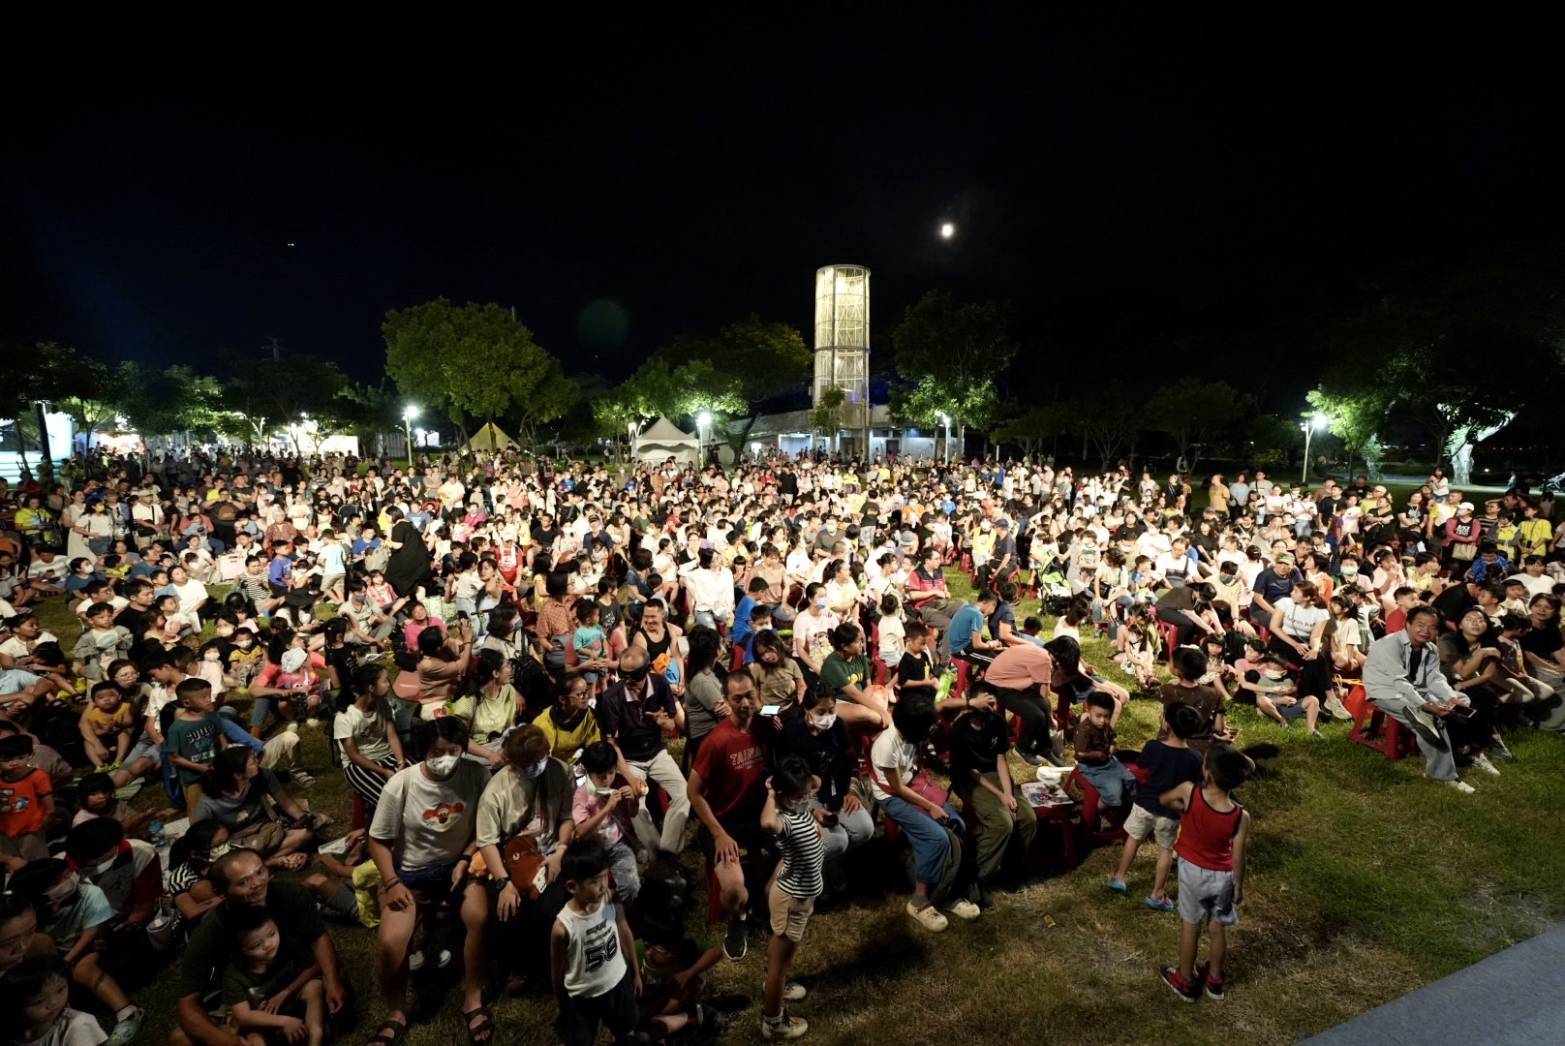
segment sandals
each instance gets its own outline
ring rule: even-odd
[[[406,1021],[396,1021],[388,1019],[378,1029],[374,1038],[368,1040],[367,1046],[394,1046],[404,1038],[409,1030]]]
[[[475,1046],[485,1046],[492,1041],[495,1029],[495,1023],[488,1007],[483,1004],[471,1010],[462,1012],[462,1017],[467,1026],[467,1032],[469,1040]],[[475,1017],[479,1018],[478,1023],[474,1026],[473,1021]]]

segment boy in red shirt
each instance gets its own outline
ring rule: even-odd
[[[48,774],[32,765],[34,747],[32,737],[24,733],[0,737],[0,861],[14,873],[30,860],[49,857],[45,829],[54,808],[51,782]]]
[[[1179,913],[1182,920],[1178,966],[1164,965],[1159,972],[1163,981],[1187,1004],[1198,1000],[1204,987],[1207,997],[1221,1002],[1225,997],[1224,963],[1227,949],[1226,928],[1237,923],[1236,906],[1243,901],[1243,880],[1250,815],[1231,795],[1255,770],[1253,760],[1229,746],[1216,743],[1206,752],[1201,786],[1185,782],[1160,796],[1162,805],[1183,811],[1174,850],[1179,859]],[[1198,967],[1196,963],[1202,924],[1210,918],[1209,966]]]
[[[768,846],[770,838],[759,825],[767,794],[765,783],[768,771],[765,745],[754,735],[755,715],[758,706],[754,680],[748,673],[734,672],[725,677],[723,701],[730,713],[704,739],[690,773],[688,791],[691,808],[703,824],[702,844],[721,888],[721,904],[729,920],[723,951],[730,960],[740,960],[748,949],[746,920],[748,897],[740,851],[754,853]]]

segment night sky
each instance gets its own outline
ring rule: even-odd
[[[1150,328],[1204,323],[1279,324],[1386,268],[1453,261],[1489,246],[1546,248],[1560,240],[1560,88],[1545,34],[1527,25],[1151,24],[1128,16],[1093,26],[1000,20],[894,25],[890,8],[863,25],[823,15],[807,29],[724,23],[577,26],[569,30],[481,23],[376,36],[344,32],[237,33],[195,52],[166,33],[76,29],[9,58],[0,333],[8,341],[63,340],[107,358],[196,363],[218,348],[253,349],[275,335],[287,349],[332,357],[359,379],[380,375],[383,312],[438,296],[510,305],[571,371],[619,379],[671,335],[756,313],[809,330],[813,269],[840,260],[874,270],[873,343],[883,353],[903,307],[930,287],[1016,302],[1028,351],[1042,353],[1047,318],[1097,300]],[[942,219],[958,224],[950,244],[935,235]]]

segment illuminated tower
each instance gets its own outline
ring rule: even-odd
[[[869,269],[854,265],[829,265],[817,270],[816,282],[814,343],[815,357],[812,405],[819,407],[825,390],[836,387],[843,391],[844,399],[838,414],[840,429],[857,435],[862,441],[858,451],[868,455],[870,414],[869,393]]]

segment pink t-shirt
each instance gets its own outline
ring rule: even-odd
[[[572,818],[577,824],[581,824],[596,814],[604,805],[605,799],[596,795],[590,780],[577,788],[573,799]],[[605,846],[612,846],[621,841],[623,834],[617,815],[611,814],[602,821],[596,830],[600,840]]]

